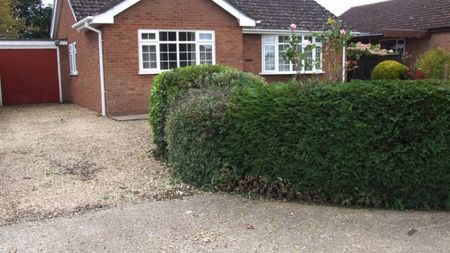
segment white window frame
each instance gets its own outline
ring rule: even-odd
[[[139,29],[138,34],[139,74],[142,75],[156,74],[167,71],[170,71],[170,69],[166,70],[161,70],[160,51],[160,44],[177,44],[177,67],[180,67],[179,46],[181,44],[195,44],[196,52],[196,65],[200,65],[200,45],[212,45],[212,65],[216,64],[215,32],[206,30],[181,30],[161,29],[157,30],[151,29]],[[156,54],[157,68],[144,68],[143,57],[142,51],[143,46],[156,46]],[[176,32],[176,41],[160,41],[159,34],[161,32]],[[179,41],[179,32],[195,32],[195,41]],[[142,40],[142,34],[146,33],[155,33],[155,39],[151,40],[150,39],[146,40]],[[211,40],[201,40],[199,35],[203,33],[211,34]]]
[[[279,64],[280,57],[279,46],[285,43],[279,43],[279,36],[289,36],[289,34],[271,34],[267,35],[261,35],[261,75],[288,75],[297,74],[292,63],[290,63],[289,71],[280,71]],[[312,51],[313,70],[306,71],[303,61],[303,68],[300,74],[321,74],[325,73],[323,70],[323,47],[322,42],[317,41],[317,38],[310,34],[300,34],[297,36],[301,37],[301,41],[303,41],[305,37],[312,37],[313,39],[312,43],[321,48],[320,59],[317,59],[316,49]],[[265,57],[266,52],[265,45],[270,45],[275,46],[275,70],[266,70]],[[265,40],[269,40],[271,39],[275,41],[270,43]],[[317,64],[321,66],[317,69]]]
[[[69,74],[72,75],[78,75],[77,62],[77,46],[76,42],[73,42],[68,45],[69,49],[69,67],[70,69]]]

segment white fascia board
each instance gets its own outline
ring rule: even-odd
[[[55,41],[26,41],[14,40],[16,41],[10,40],[12,41],[0,41],[0,49],[56,49],[57,47],[55,43]]]
[[[59,1],[55,0],[53,2],[53,7],[52,16],[50,32],[50,38],[54,38],[55,34],[56,17],[58,9],[58,5],[57,7],[58,2]]]
[[[283,34],[289,35],[292,33],[291,30],[271,29],[243,29],[243,33],[246,34],[256,34],[275,35],[273,34],[280,35],[285,35]],[[322,31],[314,31],[302,30],[298,30],[294,33],[302,35],[303,34],[321,34],[324,32]]]
[[[98,24],[114,24],[114,17],[119,14],[141,1],[142,0],[127,0],[115,6],[103,13],[94,16],[92,22],[93,25]]]
[[[114,17],[142,0],[127,0],[119,4],[104,12],[91,17],[90,24],[94,26],[104,24],[114,24]],[[227,2],[223,0],[211,0],[233,16],[237,18],[239,21],[240,26],[248,27],[252,27],[256,26],[256,21],[253,19],[247,16],[231,5]],[[85,18],[72,26],[73,28],[77,27],[81,27],[80,23],[84,23]]]
[[[239,21],[240,26],[251,27],[257,26],[256,25],[256,20],[253,19],[247,16],[243,13],[227,2],[223,0],[211,0],[214,2],[225,10],[233,16],[237,18]]]

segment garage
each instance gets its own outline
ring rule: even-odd
[[[29,41],[13,40],[15,41],[2,40],[0,43],[0,105],[17,105],[24,104],[55,103],[62,102],[61,95],[61,90],[59,60],[59,50],[57,46],[60,42],[50,41]]]

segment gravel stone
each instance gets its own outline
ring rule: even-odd
[[[119,122],[103,117],[99,117],[95,112],[70,104],[61,105],[44,105],[0,107],[0,226],[27,220],[33,220],[71,214],[110,206],[121,206],[149,200],[159,200],[178,197],[191,194],[191,189],[185,185],[174,183],[171,179],[167,168],[150,156],[153,147],[151,140],[151,131],[147,120],[137,121]]]

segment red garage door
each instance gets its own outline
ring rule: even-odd
[[[57,59],[57,49],[0,49],[0,72],[1,92],[3,105],[12,105],[38,103],[52,103],[59,102],[58,64]]]

